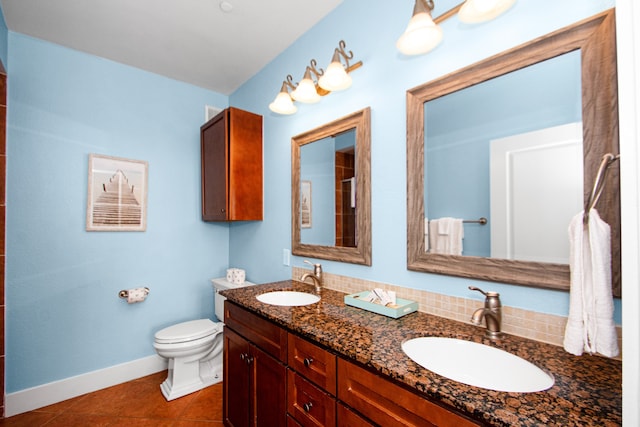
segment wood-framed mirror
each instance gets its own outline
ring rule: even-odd
[[[370,108],[366,108],[319,127],[293,137],[291,146],[292,170],[292,215],[292,251],[294,255],[367,265],[371,265],[371,223]]]
[[[569,290],[570,267],[564,263],[533,261],[486,256],[449,255],[428,252],[429,240],[424,238],[431,220],[425,207],[425,144],[427,107],[428,103],[516,72],[564,55],[579,55],[578,96],[578,109],[581,116],[582,138],[582,188],[576,189],[582,207],[591,192],[601,160],[606,153],[618,154],[618,122],[615,23],[615,15],[612,9],[479,62],[407,91],[407,257],[407,268],[411,270],[557,290]],[[620,226],[619,161],[610,166],[605,189],[596,207],[602,219],[611,226],[612,268],[613,294],[620,297]],[[493,226],[490,209],[466,219],[489,218],[486,228]],[[546,165],[542,162],[538,166],[543,172]],[[467,233],[467,224],[464,225],[465,240]],[[519,99],[520,103],[526,103],[527,99]]]

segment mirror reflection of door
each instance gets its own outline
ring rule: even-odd
[[[355,166],[356,162],[355,153],[355,142],[356,132],[354,128],[348,131],[307,144],[300,148],[300,173],[301,183],[309,183],[311,189],[310,194],[311,200],[307,202],[311,209],[310,218],[307,222],[310,226],[301,228],[301,243],[326,246],[357,247],[356,206],[355,199]],[[301,197],[306,193],[301,190]]]
[[[582,123],[577,122],[498,139],[491,141],[491,189],[490,193],[492,226],[491,231],[491,257],[496,258],[569,264],[569,241],[567,237],[568,224],[576,213],[582,211],[583,166]]]

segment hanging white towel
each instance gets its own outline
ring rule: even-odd
[[[462,219],[446,217],[429,221],[429,228],[430,253],[454,255],[462,255],[464,232]]]
[[[591,209],[587,225],[583,223],[584,212],[579,213],[571,220],[569,228],[570,250],[570,302],[569,313],[564,340],[564,347],[567,352],[579,356],[585,351],[592,353],[596,352],[608,357],[616,357],[619,352],[615,324],[613,320],[613,305],[611,277],[610,228],[599,216],[596,210]]]
[[[430,227],[428,218],[426,216],[424,219],[424,233],[425,243],[424,241],[425,247],[425,252],[429,252],[430,245],[429,234],[429,227]]]

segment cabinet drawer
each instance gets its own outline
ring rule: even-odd
[[[289,414],[303,426],[332,426],[336,425],[336,402],[335,398],[303,378],[290,369],[287,369],[287,382],[288,386],[287,391],[287,409]]]
[[[287,332],[275,324],[238,306],[227,300],[224,302],[224,322],[226,326],[232,329],[256,345],[269,354],[281,361],[286,363],[287,351]]]
[[[402,425],[427,426],[452,426],[463,427],[480,425],[398,385],[384,378],[342,359],[338,359],[338,399],[359,412],[377,424],[387,427]]]
[[[333,354],[312,343],[293,334],[289,334],[288,345],[288,365],[307,379],[314,383],[331,394],[336,395],[336,356]]]
[[[374,427],[374,425],[370,423],[366,420],[358,415],[342,404],[338,402],[337,407],[337,426],[360,427]]]

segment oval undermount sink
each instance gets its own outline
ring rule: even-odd
[[[321,299],[319,296],[305,292],[289,291],[275,291],[261,294],[256,297],[259,301],[267,304],[281,306],[302,306],[312,304],[317,302]]]
[[[482,344],[453,338],[435,337],[421,337],[405,341],[402,345],[402,349],[407,356],[420,365],[429,370],[447,378],[469,385],[497,391],[512,392],[534,392],[546,390],[553,386],[554,382],[553,377],[531,363],[517,356],[502,350]]]

